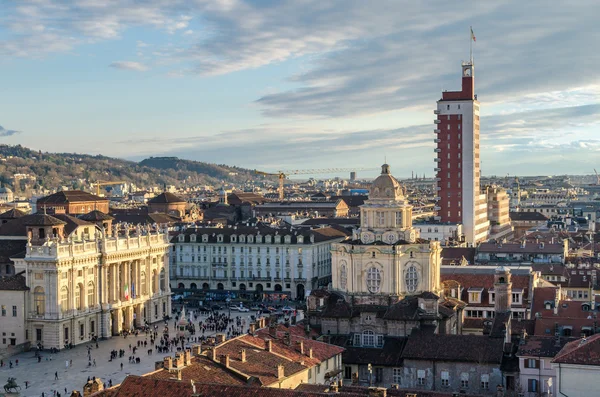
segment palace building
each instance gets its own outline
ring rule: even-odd
[[[33,343],[40,343],[46,348],[62,348],[70,343],[74,345],[90,341],[95,337],[108,337],[144,324],[162,320],[164,316],[170,313],[170,297],[168,263],[169,242],[167,232],[149,227],[128,228],[121,225],[112,225],[112,218],[92,213],[83,218],[97,221],[88,221],[65,214],[50,215],[37,213],[12,220],[0,226],[0,240],[13,239],[25,240],[25,251],[11,257],[17,273],[23,272],[28,289],[25,301],[25,339]]]

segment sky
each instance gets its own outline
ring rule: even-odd
[[[590,174],[600,166],[600,53],[596,48],[600,35],[598,0],[459,1],[349,0],[144,0],[0,0],[0,144],[20,144],[41,151],[99,154],[137,160],[152,156],[171,156],[269,171],[294,169],[377,168],[386,160],[397,177],[434,174],[434,110],[443,90],[460,90],[461,61],[469,59],[470,25],[477,39],[473,44],[476,90],[481,106],[481,162],[483,175],[523,175]],[[362,171],[359,176],[374,176],[376,171]]]

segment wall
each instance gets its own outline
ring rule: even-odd
[[[557,373],[556,396],[581,397],[598,396],[598,378],[600,375],[600,367],[596,366],[570,365],[560,364],[553,364]]]
[[[0,328],[1,332],[0,339],[0,349],[7,349],[11,344],[11,338],[15,339],[14,345],[18,345],[26,342],[25,333],[25,296],[28,291],[0,290],[0,305],[6,308],[6,315],[1,317],[0,318]],[[13,306],[17,309],[16,316],[13,316]]]

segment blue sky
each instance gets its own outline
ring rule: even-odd
[[[443,89],[460,89],[460,62],[468,57],[470,24],[475,32],[476,89],[481,104],[482,171],[484,175],[586,173],[600,167],[600,55],[594,48],[600,40],[597,0],[575,0],[561,5],[543,0],[446,2],[434,0],[423,2],[396,0],[299,0],[295,1],[183,0],[77,0],[8,0],[0,3],[0,143],[21,144],[39,150],[101,154],[131,159],[165,155],[274,171],[289,168],[377,167],[386,156],[396,176],[408,176],[413,171],[433,175],[433,108]]]

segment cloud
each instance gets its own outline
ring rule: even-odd
[[[21,131],[6,129],[2,126],[0,126],[0,137],[7,137],[22,133],[21,132]]]
[[[124,70],[137,71],[142,72],[148,70],[147,66],[139,62],[129,61],[118,61],[111,63],[109,66],[113,68]]]

